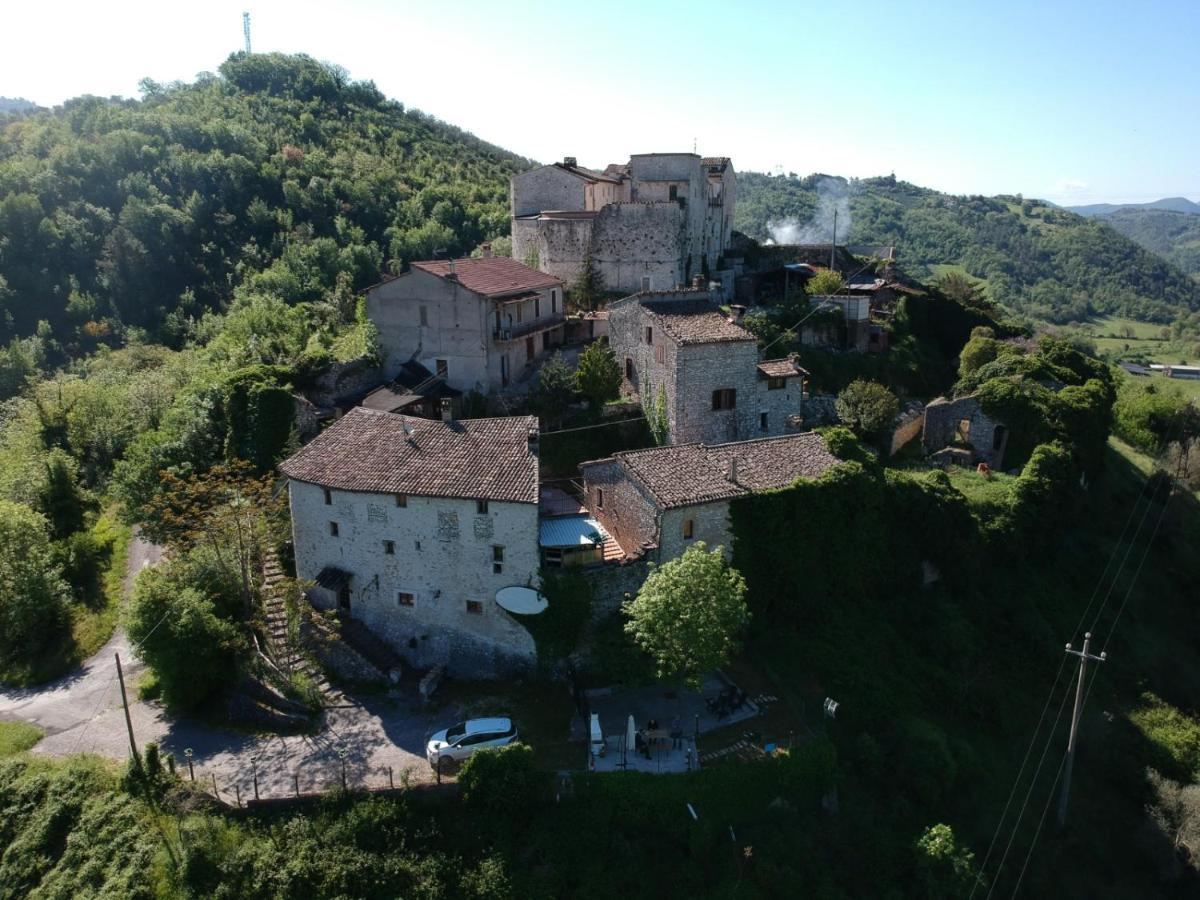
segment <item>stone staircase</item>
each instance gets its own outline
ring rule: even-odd
[[[266,630],[269,653],[284,672],[302,674],[316,686],[322,698],[322,704],[325,708],[344,707],[353,705],[341,691],[331,685],[324,673],[301,652],[289,633],[285,597],[277,587],[285,577],[274,550],[268,550],[264,562],[263,594],[266,619]]]

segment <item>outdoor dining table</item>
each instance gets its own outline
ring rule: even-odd
[[[645,738],[648,744],[652,747],[665,745],[670,739],[670,732],[664,728],[645,731]]]

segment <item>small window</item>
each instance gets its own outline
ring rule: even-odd
[[[383,547],[385,555],[395,555],[395,542],[391,540],[383,540]]]
[[[683,523],[682,532],[684,540],[691,540],[694,535],[694,520],[690,519],[686,519]]]
[[[494,562],[503,562],[504,558],[504,546],[493,546],[493,553],[492,557]]]
[[[540,317],[540,297],[535,297],[534,302],[534,315],[535,319]]]
[[[645,342],[648,346],[653,344],[653,328],[650,326],[645,326]]]
[[[769,414],[766,412],[760,412],[760,429],[763,433],[767,433],[769,430]]]
[[[625,358],[625,375],[626,379],[632,381],[634,376],[633,362],[632,358]]]
[[[476,615],[483,615],[483,605],[481,601],[475,600],[466,600],[466,609],[468,613]]]
[[[736,406],[736,389],[719,389],[712,392],[712,410],[733,410]]]
[[[768,380],[768,390],[778,390],[786,388],[787,384],[787,379],[783,377],[770,377]]]
[[[332,505],[332,491],[328,488],[324,488],[324,501],[325,505]]]
[[[488,514],[489,510],[489,501],[485,499],[476,500],[477,514],[482,515]]]
[[[971,421],[968,417],[957,421],[955,432],[955,440],[964,444],[970,442],[971,428]]]
[[[557,289],[552,289],[550,294],[551,302],[551,313],[553,314],[557,312],[557,299],[558,301]]]
[[[669,201],[676,201],[678,198],[678,186],[673,184],[669,186]]]
[[[328,523],[329,527],[329,535],[335,537],[339,536],[339,527],[338,523],[334,521],[331,521]]]
[[[520,324],[523,320],[523,310],[524,302],[519,302],[515,304],[516,314],[516,322]]]
[[[418,539],[415,542],[415,550],[420,551],[421,549],[421,543]]]
[[[604,510],[604,494],[603,489],[596,488],[596,508],[600,510]]]
[[[661,364],[665,363],[665,345],[661,344],[655,345],[655,361]]]
[[[419,318],[420,326],[424,327],[428,327],[428,313],[427,308],[424,304],[419,307]]]
[[[651,276],[642,276],[641,281],[642,288],[641,286],[642,291],[647,291],[651,290]]]
[[[444,359],[439,359],[435,361],[436,367],[436,374],[444,378],[448,376],[448,362]]]
[[[412,607],[416,601],[413,593],[400,591],[397,596],[399,606]]]
[[[407,499],[408,499],[406,494],[395,494],[395,506],[401,508],[407,507]]]

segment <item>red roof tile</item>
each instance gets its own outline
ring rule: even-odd
[[[538,429],[537,417],[525,416],[450,421],[424,419],[357,407],[337,421],[279,467],[288,478],[341,490],[531,503],[538,503],[538,458],[529,446],[529,435]]]
[[[448,278],[453,264],[455,277],[462,285],[473,292],[489,297],[502,296],[513,293],[562,286],[560,280],[507,257],[461,259],[450,261],[424,261],[412,263],[413,268],[421,270],[440,278]]]

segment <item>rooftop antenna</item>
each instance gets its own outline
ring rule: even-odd
[[[243,11],[243,27],[245,46],[245,53],[249,56],[252,52],[251,48],[250,25],[250,15],[248,11]]]

